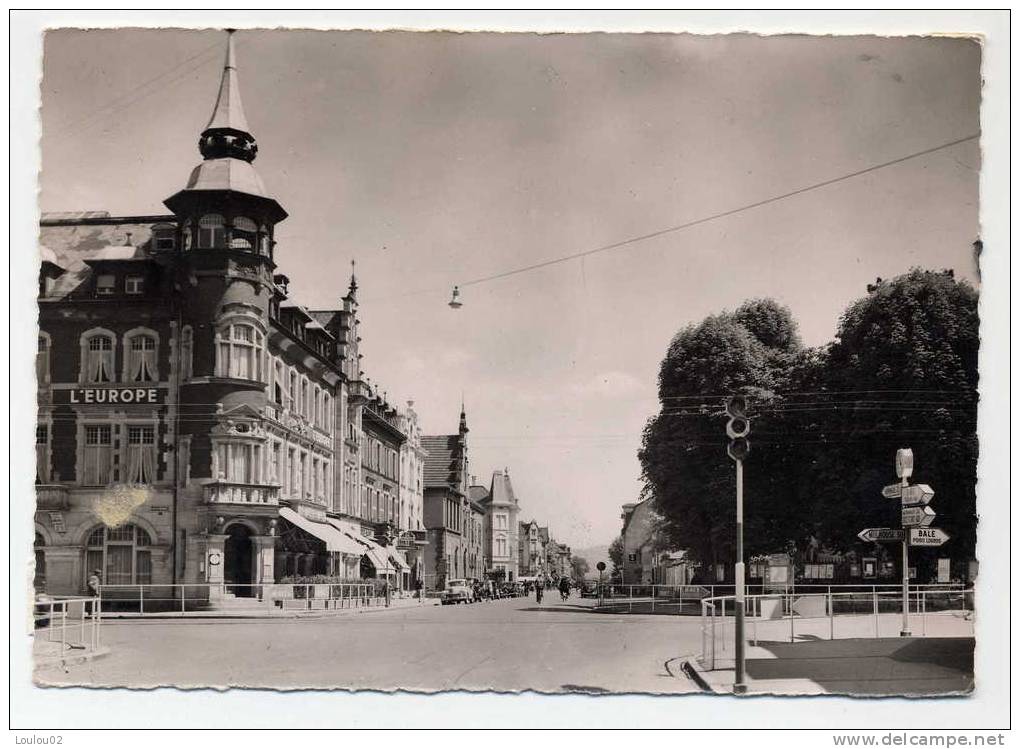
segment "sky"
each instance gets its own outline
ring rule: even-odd
[[[770,296],[789,306],[807,346],[831,341],[843,310],[877,277],[890,278],[914,267],[947,268],[977,284],[971,244],[978,235],[979,145],[972,141],[758,208],[614,250],[463,288],[463,309],[448,308],[451,286],[683,224],[978,133],[981,47],[963,39],[655,34],[526,34],[270,31],[242,30],[236,37],[241,94],[260,151],[254,167],[290,217],[277,227],[277,263],[290,278],[291,297],[311,308],[335,307],[348,286],[351,259],[357,260],[365,371],[395,405],[413,399],[427,433],[455,433],[462,399],[467,408],[471,471],[486,485],[493,471],[508,468],[525,518],[535,518],[562,541],[578,547],[607,543],[619,533],[621,505],[638,499],[640,430],[657,409],[656,377],[669,341],[678,329],[754,297]],[[43,44],[41,210],[105,210],[117,216],[158,213],[200,160],[196,142],[212,111],[226,45],[222,31],[133,30],[49,31]]]

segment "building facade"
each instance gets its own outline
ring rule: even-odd
[[[469,469],[467,436],[469,431],[465,412],[462,407],[457,435],[426,435],[421,438],[421,444],[427,454],[424,465],[424,503],[423,520],[427,533],[427,548],[425,552],[424,577],[425,588],[442,589],[448,580],[474,576],[475,565],[469,561],[471,548],[469,535],[472,525],[474,512],[469,495]]]
[[[43,568],[39,583],[51,594],[79,593],[94,569],[106,584],[224,583],[231,595],[249,595],[258,584],[311,575],[352,576],[388,574],[398,580],[409,565],[390,541],[399,522],[399,453],[406,441],[399,414],[365,384],[357,352],[355,279],[341,309],[312,313],[289,298],[287,277],[279,272],[275,228],[288,215],[267,189],[252,165],[259,150],[241,105],[232,35],[212,117],[198,140],[202,159],[184,186],[164,202],[170,212],[121,218],[99,213],[46,215],[41,222],[39,297],[36,556]]]
[[[397,547],[403,552],[410,567],[410,585],[417,590],[424,585],[424,550],[427,544],[426,530],[424,524],[424,466],[427,453],[422,444],[422,431],[417,414],[414,409],[414,401],[408,401],[406,409],[401,416],[400,429],[406,437],[400,449],[400,471],[398,529]]]
[[[523,577],[544,578],[548,576],[546,563],[545,544],[542,540],[543,536],[536,521],[532,520],[525,522],[519,522],[518,527],[518,541],[519,575]]]
[[[518,518],[520,510],[518,499],[514,492],[508,469],[493,472],[489,489],[479,502],[485,507],[484,548],[486,572],[495,579],[509,582],[516,581],[519,573]]]
[[[661,540],[657,531],[660,520],[649,499],[641,502],[624,504],[621,516],[623,526],[621,534],[623,550],[622,584],[656,584],[685,585],[692,579],[694,570],[685,552],[668,548]]]

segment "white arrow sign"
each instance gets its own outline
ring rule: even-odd
[[[891,499],[900,498],[903,490],[902,484],[899,483],[895,484],[884,486],[881,492],[883,497]]]
[[[903,507],[901,514],[903,527],[908,527],[929,526],[937,514],[927,506],[921,507],[913,506],[911,507]]]
[[[935,528],[914,528],[909,530],[909,541],[911,546],[940,546],[949,540],[950,536],[941,529]]]
[[[900,529],[878,528],[869,528],[861,531],[858,536],[863,542],[885,542],[902,541],[904,538],[904,531]]]
[[[904,486],[900,495],[903,506],[914,505],[927,505],[934,496],[935,492],[929,485],[923,484]]]

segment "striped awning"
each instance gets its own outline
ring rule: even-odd
[[[325,542],[327,551],[354,554],[360,554],[360,549],[354,542],[330,524],[313,521],[286,507],[281,507],[279,513],[281,517],[296,526],[313,536]]]
[[[337,531],[355,545],[359,556],[367,556],[379,573],[394,572],[394,564],[390,562],[386,551],[375,541],[361,534],[360,527],[351,523],[333,518],[327,518],[327,522]]]

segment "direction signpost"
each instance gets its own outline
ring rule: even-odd
[[[925,527],[931,524],[937,514],[927,506],[903,506],[901,513],[902,524],[905,528],[914,527]]]
[[[891,499],[900,498],[902,494],[903,488],[901,483],[884,486],[881,493],[883,497]]]
[[[913,528],[909,530],[909,544],[912,546],[917,546],[936,547],[940,546],[950,539],[949,535],[941,529],[935,528]]]
[[[904,540],[904,531],[901,529],[879,528],[869,528],[861,531],[858,536],[863,542],[872,542],[876,543],[883,542],[898,542]]]
[[[934,496],[935,492],[928,484],[917,484],[903,487],[898,495],[901,499],[901,503],[904,507],[916,505],[924,506],[928,504]],[[883,496],[885,496],[885,490],[883,490]]]
[[[950,536],[940,529],[929,528],[937,514],[927,506],[934,496],[934,490],[927,484],[908,484],[913,471],[913,452],[908,448],[896,451],[896,471],[901,483],[884,486],[881,491],[882,497],[901,500],[901,529],[879,528],[864,529],[857,535],[862,541],[871,543],[892,542],[902,542],[902,586],[903,616],[900,636],[910,636],[909,625],[909,585],[910,573],[908,551],[910,546],[937,547],[949,540]]]
[[[857,535],[862,541],[875,543],[888,542],[902,542],[902,593],[903,607],[901,636],[910,636],[909,625],[909,585],[910,573],[908,551],[910,546],[939,547],[950,538],[942,529],[929,528],[937,514],[927,506],[934,496],[934,490],[927,484],[908,484],[913,471],[913,452],[908,448],[897,450],[895,464],[900,483],[884,486],[881,492],[884,498],[901,500],[901,529],[877,528],[864,529]]]

